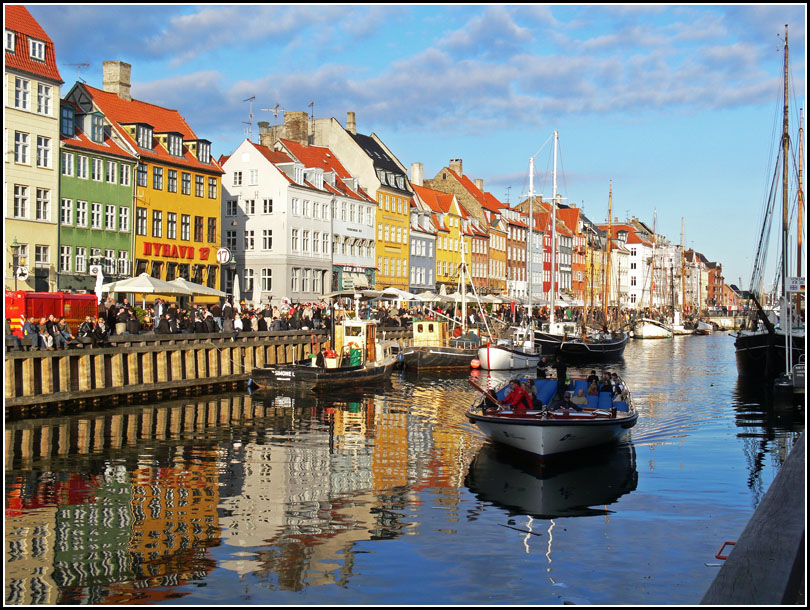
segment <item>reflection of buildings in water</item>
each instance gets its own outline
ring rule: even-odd
[[[493,503],[515,515],[523,514],[541,518],[572,516],[605,515],[609,512],[606,507],[636,488],[638,477],[633,445],[620,445],[607,450],[581,452],[577,455],[568,455],[559,461],[534,462],[526,460],[525,456],[503,449],[495,444],[485,444],[470,466],[465,485],[481,500]],[[598,510],[593,506],[605,506]]]
[[[5,605],[53,605],[59,601],[59,590],[54,580],[54,572],[53,568],[56,532],[56,508],[52,506],[24,512],[8,508],[11,498],[7,496],[4,543],[5,551]]]

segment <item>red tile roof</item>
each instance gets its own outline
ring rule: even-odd
[[[5,64],[7,68],[15,69],[56,81],[60,84],[64,82],[59,74],[56,62],[53,42],[35,19],[34,19],[24,5],[4,5],[4,11],[5,29],[15,32],[15,52],[5,51]],[[41,61],[31,58],[28,41],[29,37],[45,43],[45,60]]]
[[[99,144],[95,142],[83,132],[80,128],[76,127],[76,132],[75,137],[67,137],[60,134],[60,140],[61,144],[88,150],[94,152],[127,158],[128,160],[135,161],[136,157],[126,150],[122,148],[110,137],[105,137],[104,142]]]
[[[94,103],[110,121],[120,126],[138,123],[144,123],[152,126],[155,134],[172,132],[181,134],[185,141],[199,139],[178,111],[133,99],[128,101],[120,98],[117,94],[98,89],[85,84],[80,84],[92,98]],[[183,158],[172,155],[159,143],[157,138],[153,138],[153,150],[139,147],[136,140],[131,137],[126,129],[118,129],[124,138],[144,157],[165,163],[183,165],[196,169],[224,173],[221,167],[212,154],[210,164],[201,163],[185,146]]]
[[[454,196],[451,194],[439,191],[422,186],[412,184],[414,192],[429,206],[432,211],[437,212],[449,213],[451,208]]]

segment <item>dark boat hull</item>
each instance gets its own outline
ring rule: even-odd
[[[459,348],[447,346],[411,346],[403,348],[401,353],[403,363],[406,368],[419,369],[470,369],[472,359],[478,358],[478,348]]]
[[[383,380],[391,376],[397,359],[393,357],[388,359],[382,364],[377,366],[365,365],[335,368],[333,369],[316,367],[300,364],[257,367],[251,373],[251,382],[260,388],[308,387],[316,390],[342,386],[351,386],[359,384]]]
[[[596,362],[617,360],[621,358],[628,341],[626,334],[620,339],[590,342],[585,342],[580,340],[562,342],[559,353],[565,357],[566,361],[580,360]]]
[[[764,331],[757,333],[739,333],[735,341],[735,352],[738,375],[743,377],[760,378],[773,378],[785,372],[786,356],[785,336],[780,333],[770,334]],[[794,364],[798,363],[800,358],[804,353],[804,335],[792,337],[792,356]]]
[[[556,355],[560,350],[563,340],[562,336],[535,330],[534,333],[534,347],[539,350],[542,355]]]

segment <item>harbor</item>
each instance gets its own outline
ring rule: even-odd
[[[804,407],[777,403],[762,384],[748,384],[736,376],[732,336],[716,332],[657,341],[630,340],[622,360],[602,368],[619,373],[631,389],[640,421],[615,448],[540,465],[493,446],[464,416],[479,395],[468,380],[492,388],[521,373],[513,371],[426,372],[396,371],[387,382],[321,394],[308,391],[250,392],[244,389],[118,405],[88,405],[77,412],[6,420],[6,604],[118,603],[275,604],[580,604],[664,605],[700,603],[724,564],[715,557],[725,542],[739,540],[804,430]]]

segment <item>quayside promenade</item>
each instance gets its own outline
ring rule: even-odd
[[[246,383],[253,368],[270,364],[291,363],[318,353],[331,336],[327,330],[290,331],[238,333],[236,337],[220,334],[126,335],[109,337],[109,347],[94,348],[87,344],[80,348],[57,351],[8,351],[5,358],[5,382],[6,416],[13,418],[66,407],[124,404],[136,400],[169,398],[186,394],[198,394],[235,389]],[[409,341],[410,331],[399,329],[381,329],[381,338],[399,340],[403,346]]]

